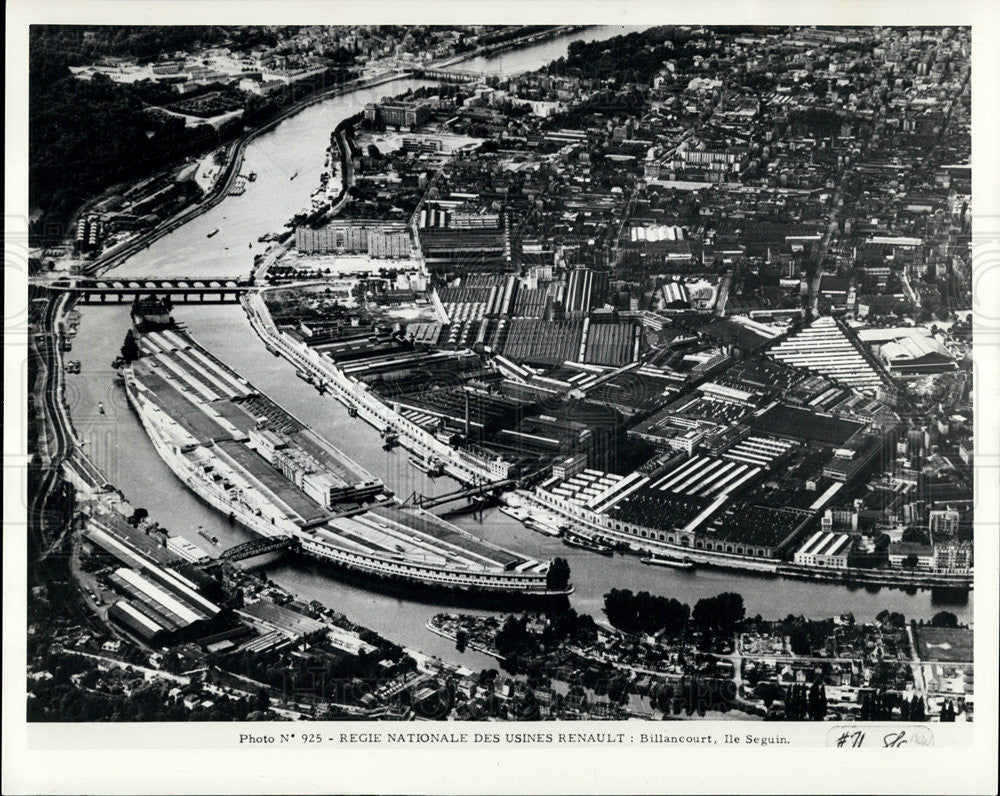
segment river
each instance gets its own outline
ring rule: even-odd
[[[332,131],[340,121],[363,111],[366,104],[424,86],[436,85],[432,81],[402,79],[364,89],[311,105],[277,125],[275,129],[252,140],[246,147],[241,174],[257,173],[255,181],[246,183],[246,192],[239,196],[230,196],[216,206],[139,252],[117,269],[135,276],[185,275],[200,276],[247,276],[251,273],[254,255],[265,251],[269,244],[257,242],[264,233],[285,231],[284,224],[296,214],[311,209],[311,195],[318,188]],[[216,229],[218,233],[208,237]]]
[[[590,27],[582,31],[556,36],[528,47],[508,50],[485,56],[479,56],[454,63],[454,68],[463,70],[508,76],[535,70],[548,63],[566,55],[569,44],[574,41],[581,40],[590,42],[599,41],[645,29],[650,26],[603,25]]]
[[[421,85],[423,81],[403,80],[311,106],[248,145],[243,172],[257,171],[258,177],[241,197],[232,197],[130,259],[119,271],[132,275],[240,275],[249,273],[259,234],[280,230],[287,219],[308,205],[311,192],[316,188],[331,130],[342,119],[359,111],[368,102]],[[66,397],[85,451],[134,505],[146,507],[155,521],[203,546],[209,545],[196,531],[202,527],[227,547],[250,537],[188,491],[160,460],[131,410],[110,366],[129,326],[128,307],[82,306],[82,321],[70,357],[81,360],[82,373],[67,376]],[[689,603],[730,589],[743,594],[748,613],[778,618],[793,613],[819,618],[850,610],[859,619],[871,619],[884,608],[927,619],[937,610],[928,591],[911,595],[883,588],[879,592],[709,570],[691,573],[644,566],[634,556],[608,558],[567,547],[559,541],[530,531],[494,508],[480,522],[468,515],[452,521],[483,537],[540,558],[562,555],[569,561],[576,590],[571,603],[579,611],[601,617],[602,595],[614,587],[672,596]],[[345,407],[296,378],[292,365],[268,353],[237,305],[175,307],[174,316],[210,351],[381,478],[402,498],[414,491],[432,495],[455,487],[448,478],[432,480],[408,465],[405,451],[384,452],[379,435],[368,425],[348,417]],[[450,606],[387,595],[341,582],[322,565],[291,559],[268,568],[268,577],[305,600],[318,600],[399,643],[476,669],[496,665],[492,658],[473,651],[457,654],[454,644],[425,630],[426,619]],[[481,62],[485,67],[510,72],[536,68],[563,54],[570,40],[608,38],[622,29],[607,26],[543,42],[524,51],[501,53]],[[947,607],[965,621],[972,619],[972,597],[967,604]],[[219,234],[205,238],[216,227]]]

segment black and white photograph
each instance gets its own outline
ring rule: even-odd
[[[976,688],[975,602],[996,633],[997,411],[981,380],[996,388],[999,237],[995,182],[973,202],[973,87],[996,101],[996,75],[974,75],[973,49],[997,47],[968,21],[835,24],[728,22],[673,21],[665,4],[605,25],[527,12],[465,25],[462,13],[339,22],[332,3],[244,24],[237,9],[208,23],[149,2],[150,19],[109,5],[91,22],[80,15],[24,25],[22,203],[7,192],[5,278],[23,281],[22,305],[6,311],[6,414],[20,415],[21,442],[5,435],[5,487],[23,516],[5,520],[5,548],[17,538],[20,652],[3,645],[18,702],[6,687],[4,715],[31,733],[168,732],[213,732],[235,761],[311,747],[313,766],[362,744],[432,746],[438,761],[504,745],[636,749],[653,756],[777,754],[801,743],[832,748],[970,747],[978,721],[996,728],[995,644]],[[645,790],[677,786],[620,780],[576,787]],[[988,779],[953,779],[953,793],[996,788]],[[996,132],[976,127],[977,152]]]

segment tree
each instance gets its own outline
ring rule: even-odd
[[[902,561],[903,568],[910,569],[915,569],[918,563],[918,559],[916,555],[910,554],[905,557]]]
[[[254,704],[254,710],[262,712],[268,710],[270,703],[270,697],[266,688],[260,688],[255,697]]]
[[[897,628],[903,628],[906,624],[905,616],[899,612],[889,612],[888,610],[884,610],[875,618],[885,626]]]
[[[954,628],[958,626],[958,619],[956,615],[948,611],[941,611],[933,616],[930,623],[932,627],[947,628]]]
[[[745,609],[742,595],[731,592],[725,592],[713,598],[706,598],[698,601],[692,613],[692,619],[699,628],[706,632],[716,632],[721,635],[729,635],[733,633],[743,620],[745,616]]]
[[[140,354],[139,348],[133,332],[130,328],[125,337],[121,350],[121,356],[125,363],[129,364],[139,358]]]
[[[793,652],[798,655],[807,655],[811,654],[811,638],[807,627],[804,622],[799,622],[793,627],[789,633],[790,644]]]
[[[170,673],[176,674],[180,672],[181,668],[181,660],[176,651],[172,650],[164,655],[161,665],[164,670]]]
[[[556,557],[552,562],[549,567],[546,578],[547,589],[551,591],[562,591],[568,588],[570,580],[570,570],[568,562],[563,557]]]

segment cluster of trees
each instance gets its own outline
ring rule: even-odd
[[[822,721],[826,715],[828,702],[824,684],[817,680],[810,686],[803,684],[793,684],[785,686],[773,681],[764,681],[757,684],[754,689],[754,695],[763,702],[766,707],[770,708],[774,702],[780,700],[784,706],[783,715],[785,719],[799,721],[807,720]]]
[[[499,653],[505,659],[503,663],[504,669],[511,673],[516,673],[526,668],[522,664],[526,659],[565,644],[571,644],[584,646],[596,640],[597,628],[592,617],[585,614],[578,614],[573,608],[561,612],[550,614],[546,625],[540,634],[530,633],[527,629],[528,615],[518,616],[512,615],[508,617],[494,638],[494,645]]]
[[[188,26],[180,25],[158,26],[127,26],[105,25],[92,27],[69,25],[43,25],[32,27],[31,36],[41,47],[50,52],[63,53],[80,63],[106,55],[122,56],[129,55],[141,60],[151,60],[162,53],[187,49],[199,43],[207,45],[220,43],[229,37],[230,29],[217,26]]]
[[[789,124],[792,130],[806,130],[821,135],[832,136],[839,135],[844,118],[834,110],[823,108],[810,108],[805,110],[797,110],[790,113],[788,117]]]
[[[899,693],[880,690],[864,694],[862,701],[859,716],[859,720],[903,720],[922,721],[926,720],[926,710],[922,699],[915,694],[909,701]]]
[[[282,653],[230,654],[211,662],[224,671],[250,678],[289,698],[310,694],[316,698],[344,702],[355,701],[365,694],[366,688],[345,687],[345,685],[359,682],[373,684],[399,673],[416,667],[412,658],[405,657],[387,674],[378,666],[385,654],[379,649],[372,652],[353,655],[333,651],[323,654],[303,656],[292,656]],[[326,631],[317,631],[316,642]]]
[[[527,615],[519,617],[513,615],[508,617],[494,639],[494,644],[499,654],[505,658],[505,667],[509,670],[516,670],[516,659],[534,646],[532,639],[526,628],[528,619]]]
[[[140,350],[135,335],[130,328],[126,334],[123,344],[120,350],[121,360],[126,364],[130,364],[140,358]]]
[[[688,605],[675,599],[652,595],[645,591],[633,594],[631,590],[613,589],[604,596],[604,609],[609,621],[617,628],[627,632],[653,634],[663,631],[672,634],[682,631],[687,625],[692,611]]]
[[[691,68],[696,54],[709,58],[712,52],[695,43],[692,31],[674,28],[660,27],[600,41],[589,42],[577,41],[570,43],[566,56],[555,61],[548,68],[550,73],[560,75],[574,75],[582,78],[603,80],[616,75],[621,83],[648,83],[669,59],[674,61],[681,72]]]
[[[930,622],[931,627],[948,628],[955,628],[959,626],[958,618],[954,613],[947,611],[940,611],[933,616]]]
[[[77,80],[68,67],[90,63],[101,55],[131,55],[147,61],[163,53],[226,40],[231,32],[226,28],[173,26],[100,28],[90,32],[82,26],[32,26],[29,37],[29,200],[32,208],[42,211],[33,228],[37,237],[64,226],[79,205],[112,184],[144,176],[188,154],[209,149],[240,134],[246,128],[263,124],[306,95],[341,82],[353,74],[344,68],[353,56],[345,53],[344,62],[333,60],[331,69],[266,98],[250,95],[243,96],[244,118],[230,119],[217,129],[206,123],[189,127],[183,118],[149,110],[170,99],[161,86],[117,84],[101,73],[88,80]],[[258,46],[261,36],[241,31],[233,38],[237,45]]]
[[[613,589],[604,595],[604,609],[609,621],[617,628],[627,632],[652,634],[662,632],[673,634],[685,630],[691,622],[699,630],[708,635],[729,636],[739,627],[745,617],[745,608],[742,595],[728,591],[715,597],[698,600],[693,610],[686,604],[675,599],[652,595],[645,591],[635,594],[628,590]]]
[[[181,117],[149,114],[143,102],[129,87],[116,84],[104,75],[95,75],[88,81],[75,79],[68,71],[66,58],[50,60],[49,53],[36,49],[32,38],[29,69],[29,200],[32,207],[42,210],[48,222],[64,222],[80,203],[115,182],[147,174],[192,151],[217,145],[221,132],[207,124],[188,128]]]
[[[797,684],[788,687],[785,696],[785,719],[800,721],[805,720],[821,721],[825,718],[827,706],[826,686],[816,680],[809,688],[804,684]]]
[[[133,721],[241,721],[267,717],[261,711],[267,711],[268,699],[266,693],[250,699],[212,694],[210,707],[188,708],[184,703],[185,694],[169,695],[172,684],[161,682],[144,683],[139,675],[126,685],[120,678],[108,676],[92,666],[93,661],[73,656],[60,656],[60,663],[54,667],[52,679],[27,680],[27,720],[40,722]],[[70,679],[72,675],[81,675],[75,682]],[[196,685],[187,689],[199,690]]]
[[[887,608],[876,615],[876,620],[884,626],[901,629],[905,627],[906,623],[905,617],[902,613],[896,612],[890,612]]]
[[[792,651],[798,655],[811,655],[814,649],[822,645],[825,640],[834,631],[834,623],[832,619],[818,620],[807,619],[801,616],[788,615],[782,624],[782,629],[789,637]]]
[[[725,636],[731,635],[740,625],[745,617],[745,607],[742,595],[732,592],[725,592],[713,598],[706,598],[698,601],[692,612],[692,619],[696,626],[704,632]]]
[[[568,563],[565,558],[557,557],[551,563],[546,576],[546,583],[547,589],[554,591],[560,591],[568,588],[570,580],[570,568]]]

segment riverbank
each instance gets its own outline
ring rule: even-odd
[[[253,140],[273,130],[284,121],[312,105],[339,96],[362,90],[369,89],[409,77],[413,73],[399,72],[376,78],[356,80],[328,90],[311,95],[297,102],[266,123],[242,135],[227,148],[226,159],[221,175],[216,179],[213,191],[197,203],[186,208],[179,214],[165,221],[150,231],[127,242],[108,255],[96,259],[82,270],[88,275],[99,275],[123,263],[138,252],[218,205],[230,195],[230,191],[240,173],[246,148]]]
[[[759,575],[815,581],[835,582],[859,586],[874,586],[896,588],[913,588],[926,590],[942,588],[972,591],[974,578],[973,573],[955,574],[892,571],[852,568],[841,570],[792,564],[782,559],[765,559],[746,557],[735,554],[701,550],[617,531],[605,524],[600,524],[581,510],[574,514],[544,499],[536,492],[518,490],[507,500],[518,500],[522,506],[527,505],[559,516],[566,520],[576,531],[610,540],[623,546],[628,552],[643,556],[654,556],[679,561],[689,561],[699,567],[709,567],[723,570],[752,572]]]
[[[615,587],[671,596],[690,603],[729,590],[744,594],[748,615],[786,616],[789,604],[811,619],[849,611],[860,621],[872,621],[882,609],[925,618],[944,608],[955,613],[962,622],[972,621],[972,596],[953,597],[927,591],[914,594],[877,587],[779,578],[706,567],[690,573],[643,565],[636,555],[600,556],[565,546],[560,539],[533,531],[496,508],[489,508],[481,517],[468,515],[450,520],[477,536],[542,560],[560,556],[568,560],[575,590],[569,601],[574,611],[602,617],[603,595]],[[108,367],[130,323],[128,307],[91,305],[80,308],[82,319],[72,355],[82,360],[82,374],[68,376],[67,392],[82,448],[103,473],[100,482],[112,481],[134,504],[144,506],[174,532],[201,544],[196,528],[218,537],[224,549],[248,540],[248,535],[186,489],[159,458]],[[340,441],[352,458],[383,479],[396,494],[443,495],[459,486],[449,477],[431,479],[411,465],[402,450],[386,451],[376,429],[351,417],[339,401],[318,400],[315,388],[298,378],[287,360],[270,355],[238,306],[177,306],[175,316],[219,359],[240,372],[299,417],[309,417],[312,428],[329,439]],[[266,570],[267,577],[307,602],[314,599],[332,606],[385,637],[443,659],[475,668],[488,668],[492,659],[476,651],[457,652],[452,642],[429,632],[423,625],[431,616],[456,609],[436,596],[382,592],[314,560],[288,554]],[[96,411],[99,400],[105,404],[106,417]]]
[[[458,635],[438,626],[435,622],[436,616],[428,619],[424,626],[428,630],[436,635],[454,642],[457,646]],[[465,647],[489,656],[499,661],[505,661],[505,657],[501,655],[496,650],[474,641],[466,641]]]
[[[559,540],[529,530],[497,510],[487,510],[484,519],[460,518],[456,523],[537,556],[567,555],[577,589],[572,600],[574,609],[600,615],[602,595],[614,586],[674,595],[690,601],[731,589],[745,594],[748,612],[783,617],[789,604],[808,616],[818,617],[849,610],[860,620],[869,621],[882,609],[904,612],[908,616],[929,616],[939,607],[948,607],[966,621],[972,614],[971,599],[955,608],[926,593],[916,595],[821,581],[810,582],[707,567],[692,574],[644,566],[633,555],[607,558],[565,548]],[[352,115],[370,96],[320,104],[253,142],[246,163],[262,175],[239,203],[221,203],[216,210],[131,258],[128,270],[153,275],[207,275],[244,273],[248,240],[255,240],[263,232],[276,229],[307,200],[291,195],[307,189],[311,168],[318,174],[331,131],[341,114]],[[128,323],[128,308],[84,307],[83,337],[74,342],[74,356],[83,360],[83,374],[70,377],[69,402],[86,451],[118,487],[170,521],[180,531],[203,524],[232,545],[245,538],[181,488],[155,455],[133,415],[119,412],[107,363],[113,359]],[[241,308],[191,306],[178,310],[209,350],[310,420],[331,439],[348,441],[350,453],[373,471],[384,475],[398,494],[444,492],[456,487],[448,477],[432,481],[408,465],[405,454],[384,451],[377,431],[350,418],[339,402],[317,400],[316,389],[294,376],[295,368],[284,359],[272,358],[250,328]],[[444,609],[433,602],[380,594],[336,579],[322,566],[295,557],[278,563],[267,575],[297,594],[335,606],[387,636],[451,660],[461,660],[450,643],[424,628],[428,616]],[[205,233],[218,226],[223,231],[206,246]],[[109,416],[99,416],[94,408],[103,399]],[[529,68],[532,55],[526,53],[517,68]],[[390,82],[380,94],[398,91]],[[222,252],[232,238],[234,252]],[[300,173],[292,183],[289,174]]]
[[[597,26],[589,25],[565,25],[552,28],[505,42],[485,45],[470,52],[457,55],[443,61],[431,64],[432,68],[440,68],[455,67],[467,62],[481,58],[488,58],[503,52],[524,47],[526,45],[542,43],[558,37],[584,31]]]
[[[532,507],[565,519],[575,533],[589,539],[596,537],[643,557],[656,556],[670,560],[689,561],[697,566],[746,571],[773,577],[787,577],[809,580],[834,580],[859,586],[872,585],[900,588],[932,589],[945,587],[972,590],[972,575],[949,575],[934,573],[887,573],[881,570],[854,569],[833,571],[827,568],[791,565],[780,559],[761,559],[676,545],[617,531],[581,511],[573,513],[542,499],[541,493],[517,490],[502,496],[504,502],[516,508]],[[259,293],[245,296],[242,302],[253,327],[272,351],[278,352],[314,379],[317,385],[334,387],[333,395],[380,431],[396,433],[402,447],[424,458],[435,456],[444,463],[446,473],[461,480],[467,480],[469,474],[487,480],[497,480],[487,469],[473,466],[462,451],[440,441],[398,413],[307,345],[295,341],[277,328],[262,298]]]

